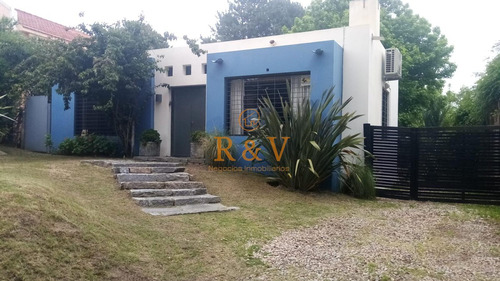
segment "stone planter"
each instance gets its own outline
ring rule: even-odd
[[[139,149],[139,156],[160,156],[160,143],[152,142],[147,142],[145,145],[141,143]]]
[[[192,158],[199,159],[203,159],[204,157],[204,150],[202,144],[195,142],[191,142],[190,145],[190,157]]]

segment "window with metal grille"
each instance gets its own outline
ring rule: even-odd
[[[95,110],[93,106],[97,104],[96,100],[88,97],[83,97],[79,95],[75,95],[75,135],[81,135],[82,130],[86,130],[90,133],[98,135],[107,136],[116,136],[113,124],[111,119],[106,112]]]
[[[166,73],[167,71],[167,76],[169,77],[173,76],[173,66],[167,66],[166,70],[167,69]]]
[[[246,132],[240,127],[240,114],[248,109],[258,109],[261,99],[268,97],[281,116],[282,114],[282,101],[290,103],[293,109],[296,110],[300,102],[305,98],[309,98],[310,94],[310,73],[301,73],[297,74],[266,76],[258,76],[227,79],[226,90],[226,117],[225,115],[226,130],[232,135],[244,135]],[[251,116],[241,116],[243,119]]]
[[[384,89],[382,93],[382,126],[388,126],[388,97],[389,93],[388,91]]]

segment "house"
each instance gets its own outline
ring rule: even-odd
[[[278,108],[282,97],[294,106],[305,96],[314,101],[320,99],[323,92],[333,86],[336,99],[346,100],[353,96],[352,102],[344,110],[363,115],[355,120],[344,134],[363,133],[363,123],[369,123],[378,125],[397,126],[398,106],[398,81],[401,69],[400,53],[395,49],[385,49],[381,42],[380,31],[380,7],[377,0],[352,0],[350,4],[349,26],[339,28],[207,44],[199,46],[208,53],[197,57],[188,47],[151,50],[151,57],[160,58],[159,66],[167,70],[155,74],[155,84],[167,84],[168,88],[156,88],[156,101],[154,105],[154,121],[149,125],[159,131],[162,139],[161,156],[189,157],[189,145],[191,132],[198,130],[228,132],[235,145],[246,139],[245,133],[238,123],[242,111],[257,107],[259,98],[269,95]],[[239,151],[244,150],[240,144]]]
[[[352,102],[345,108],[345,112],[354,112],[363,115],[350,124],[350,129],[344,135],[363,133],[363,123],[376,125],[397,126],[398,106],[398,80],[401,75],[401,55],[397,49],[385,49],[381,42],[380,31],[380,7],[377,0],[351,0],[349,26],[338,28],[233,41],[204,44],[199,47],[207,52],[199,57],[186,47],[151,50],[149,55],[159,61],[159,65],[164,71],[155,73],[153,85],[167,85],[155,88],[155,94],[136,127],[136,137],[145,129],[153,128],[159,131],[161,138],[161,156],[190,157],[190,136],[196,130],[227,132],[240,153],[245,149],[241,144],[246,138],[244,127],[241,122],[251,127],[258,116],[246,114],[247,110],[258,108],[259,99],[268,95],[279,109],[281,97],[295,107],[304,98],[309,98],[313,101],[319,100],[325,90],[334,87],[335,99],[345,101],[352,97]],[[79,101],[77,96],[72,99],[69,110],[63,110],[61,96],[54,95],[47,113],[50,133],[56,146],[65,138],[80,134],[82,128],[104,136],[108,132],[97,112],[91,110],[92,101]],[[250,165],[239,158],[239,165]]]

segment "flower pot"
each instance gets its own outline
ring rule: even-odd
[[[190,157],[192,158],[199,159],[203,159],[204,157],[204,150],[202,144],[195,142],[191,142],[190,145]]]
[[[148,142],[144,144],[142,143],[141,142],[139,149],[139,156],[160,156],[160,143],[154,142]]]

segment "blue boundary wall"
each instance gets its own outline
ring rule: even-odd
[[[150,82],[151,88],[153,93],[150,98],[148,103],[146,104],[142,115],[136,122],[134,141],[134,155],[139,155],[140,137],[143,131],[147,129],[154,129],[154,117],[155,95],[154,91],[155,87],[155,81],[153,76]]]
[[[285,46],[208,54],[207,59],[207,73],[206,127],[208,132],[216,130],[222,132],[226,131],[225,124],[226,98],[226,81],[231,78],[264,75],[273,75],[310,72],[311,82],[311,101],[320,100],[324,91],[334,86],[335,100],[342,100],[342,85],[343,49],[334,40]],[[233,145],[236,145],[238,156],[243,152],[244,147],[241,143],[245,140],[246,136],[232,136]],[[338,190],[339,183],[337,178],[334,174],[330,182],[325,182],[325,187],[334,190]],[[245,167],[253,165],[241,158],[238,161],[238,165]],[[314,53],[315,49],[320,49],[324,52],[320,55]],[[211,63],[218,59],[222,59],[224,63]]]
[[[63,96],[57,93],[56,90],[58,87],[57,85],[52,87],[51,110],[50,127],[50,131],[54,149],[57,148],[61,142],[65,139],[74,137],[75,109],[74,94],[71,94],[71,99],[69,103],[69,109],[65,110]]]

